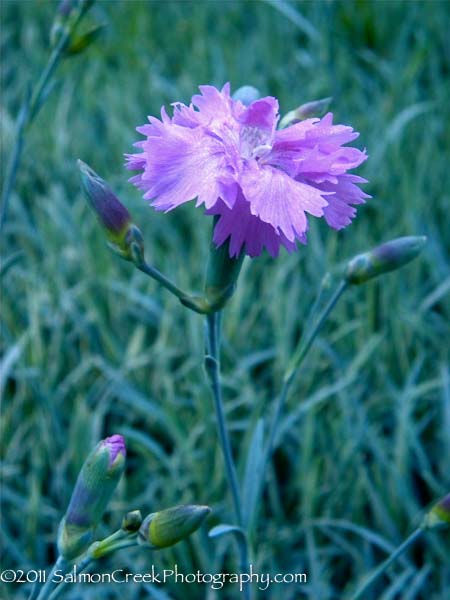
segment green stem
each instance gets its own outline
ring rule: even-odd
[[[94,560],[92,556],[88,555],[77,564],[76,565],[76,570],[77,574],[81,573],[87,569],[88,567]],[[48,597],[48,600],[53,600],[58,597],[61,593],[70,583],[66,581],[62,581],[51,593]]]
[[[56,46],[52,52],[46,65],[37,82],[31,95],[31,100],[25,98],[18,120],[16,139],[5,179],[1,200],[0,227],[0,231],[2,229],[7,217],[10,196],[14,186],[19,166],[24,143],[24,136],[25,130],[33,121],[42,105],[41,100],[49,80],[63,56],[64,50],[70,38],[89,7],[89,5],[85,3],[80,6],[78,15],[72,22],[69,28],[64,30]]]
[[[103,541],[94,543],[80,562],[75,565],[77,575],[87,569],[93,562],[102,556],[113,553],[117,550],[137,545],[136,535],[128,536],[124,538],[117,532]],[[59,596],[69,583],[66,581],[62,581],[55,590],[54,589],[48,598],[48,600],[53,600]],[[105,552],[96,556],[99,546],[103,546],[105,543]],[[115,539],[116,543],[110,543]]]
[[[284,377],[284,382],[289,387],[296,373],[310,349],[316,337],[329,315],[336,305],[338,301],[349,285],[346,280],[341,280],[336,289],[333,295],[317,320],[309,335],[304,343],[301,341],[291,360]]]
[[[220,380],[220,312],[214,312],[211,314],[207,315],[207,353],[205,357],[205,367],[209,377],[213,394],[219,440],[224,459],[227,477],[232,495],[234,510],[237,523],[242,531],[242,541],[239,545],[240,555],[240,562],[241,572],[248,572],[248,548],[247,537],[243,527],[243,516],[240,493],[237,474],[226,424]],[[245,598],[250,598],[250,588],[246,585],[244,589]]]
[[[389,566],[402,554],[411,546],[415,543],[418,538],[424,533],[424,527],[418,527],[389,557],[389,558],[379,565],[357,590],[350,600],[357,600],[363,597],[365,593],[376,580],[380,576],[384,573]]]
[[[267,448],[267,458],[269,459],[272,453],[280,420],[289,391],[295,376],[307,355],[313,343],[326,320],[349,285],[345,280],[341,280],[334,293],[320,315],[305,342],[301,341],[291,360],[287,370],[283,378],[283,383],[272,418]]]
[[[169,279],[159,271],[144,261],[135,262],[136,267],[140,270],[154,279],[179,299],[183,305],[200,314],[208,314],[209,309],[204,299],[191,296],[182,290]]]
[[[59,556],[48,576],[46,579],[45,583],[40,590],[37,596],[37,600],[45,600],[49,598],[51,593],[53,589],[57,584],[53,580],[54,575],[57,570],[65,570],[67,563],[63,557]],[[30,599],[35,597],[34,589],[31,595],[30,594]]]
[[[266,469],[274,450],[276,436],[289,391],[293,381],[298,371],[323,325],[328,317],[347,288],[349,284],[343,279],[337,287],[333,295],[315,323],[305,342],[301,341],[291,360],[289,365],[283,378],[283,383],[275,405],[269,429],[269,433],[260,477],[256,484],[257,488],[257,500],[258,500],[262,490]],[[253,516],[249,516],[249,525],[252,525],[251,520]]]
[[[207,315],[208,354],[205,358],[205,366],[210,379],[214,401],[217,420],[218,434],[223,455],[228,479],[232,495],[235,514],[239,527],[243,524],[240,494],[237,475],[232,453],[230,441],[226,425],[220,381],[220,359],[219,355],[220,339],[220,334],[218,324],[218,312]]]

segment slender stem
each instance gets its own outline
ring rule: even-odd
[[[82,559],[79,563],[75,565],[76,569],[76,573],[78,574],[86,570],[88,567],[94,560],[91,555],[87,555],[86,557]],[[51,593],[48,597],[48,600],[53,600],[59,596],[64,589],[65,589],[69,582],[67,581],[62,581]]]
[[[268,440],[266,445],[264,458],[260,476],[256,483],[257,487],[257,501],[261,493],[267,466],[273,453],[277,434],[281,418],[283,412],[290,388],[297,372],[308,353],[315,339],[329,315],[348,286],[346,281],[342,280],[337,287],[334,293],[318,318],[315,323],[305,342],[301,341],[294,354],[283,378],[283,383],[275,405],[269,429]],[[249,526],[252,526],[251,520],[253,515],[249,515]]]
[[[40,590],[37,596],[37,600],[45,600],[50,597],[52,591],[56,584],[53,580],[53,578],[57,570],[65,570],[67,563],[63,557],[59,556],[48,576],[46,579],[45,583]],[[34,589],[30,597],[34,599],[35,595]]]
[[[243,573],[247,572],[249,564],[247,535],[244,529],[243,514],[237,474],[226,424],[220,380],[220,319],[221,317],[219,312],[214,312],[211,314],[207,315],[207,353],[205,357],[205,367],[209,377],[213,394],[215,407],[218,432],[219,439],[224,459],[227,476],[232,495],[235,514],[238,526],[241,528],[242,534],[240,542],[238,543],[240,554],[240,568]],[[244,589],[244,594],[246,599],[251,598],[251,590],[249,586],[245,584]]]
[[[218,325],[218,313],[213,313],[207,316],[208,354],[205,358],[205,366],[210,379],[214,400],[216,414],[219,439],[224,459],[228,479],[231,490],[236,518],[239,526],[243,524],[240,494],[237,475],[232,453],[230,441],[226,425],[220,381],[220,360],[219,356],[220,336]]]
[[[343,279],[338,285],[333,295],[317,320],[309,335],[304,343],[301,341],[292,358],[284,377],[285,382],[289,387],[296,373],[310,349],[318,333],[340,298],[349,285],[347,281]]]
[[[159,271],[144,261],[139,262],[134,262],[137,268],[157,281],[170,292],[174,295],[186,306],[199,313],[204,314],[207,312],[206,306],[202,307],[204,303],[201,298],[194,298],[185,292]]]
[[[138,265],[137,264],[137,268],[151,277],[157,281],[162,285],[169,291],[179,299],[183,298],[186,294],[164,275],[159,271],[147,263],[145,262]]]
[[[289,391],[295,376],[307,355],[313,343],[326,320],[349,285],[344,279],[339,284],[334,293],[317,320],[306,341],[300,343],[290,363],[283,379],[283,385],[277,400],[270,427],[267,448],[267,460],[273,452],[276,435],[280,420]]]
[[[120,530],[99,543],[95,543],[91,546],[92,550],[88,550],[86,555],[82,558],[80,562],[75,565],[76,573],[78,574],[84,571],[96,560],[102,556],[109,554],[117,550],[137,545],[136,534],[122,539]],[[48,598],[48,600],[53,600],[58,597],[69,583],[68,581],[62,581],[56,589],[54,589]],[[112,545],[105,547],[105,553],[98,556],[95,555],[95,551],[97,550],[99,545],[103,545],[105,541]],[[114,540],[116,540],[115,544],[110,543]]]
[[[84,3],[80,6],[78,14],[69,27],[63,31],[61,36],[56,46],[53,50],[43,71],[37,82],[31,95],[31,99],[25,98],[18,120],[16,139],[9,163],[2,194],[1,201],[0,224],[0,230],[2,229],[7,217],[8,208],[10,195],[13,190],[19,166],[24,143],[24,137],[25,129],[31,124],[41,107],[41,100],[50,78],[60,61],[70,37],[73,33],[89,7],[89,4]]]
[[[389,558],[379,565],[357,590],[350,600],[357,600],[362,597],[369,588],[386,570],[393,562],[411,546],[415,543],[415,541],[424,533],[424,528],[419,527],[388,557]]]

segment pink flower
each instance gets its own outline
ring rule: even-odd
[[[333,116],[331,112],[321,119],[310,118],[281,130],[276,130],[278,119],[278,101],[272,97],[259,98],[247,106],[230,97],[230,89],[227,83],[221,91],[211,86],[200,86],[201,95],[194,95],[190,106],[175,102],[173,118],[169,118],[163,106],[160,119],[149,117],[150,123],[136,129],[147,138],[134,144],[143,151],[127,156],[127,169],[142,171],[129,180],[140,189],[156,210],[167,211],[196,198],[196,206],[204,205],[207,214],[218,216],[214,231],[214,242],[219,246],[229,239],[229,255],[236,258],[245,247],[245,253],[253,257],[259,255],[265,247],[272,257],[277,255],[282,244],[289,251],[295,250],[297,240],[305,244],[309,216],[323,217],[332,228],[340,229],[348,225],[356,213],[355,205],[363,203],[368,196],[357,185],[367,180],[346,172],[360,165],[367,157],[365,151],[343,145],[359,137],[350,126],[332,124]]]

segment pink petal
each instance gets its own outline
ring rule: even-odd
[[[259,167],[256,161],[248,162],[241,176],[241,185],[245,198],[249,201],[251,212],[263,221],[272,225],[278,232],[283,234],[291,242],[303,235],[307,229],[307,221],[305,212],[319,217],[324,214],[323,208],[327,205],[327,201],[322,196],[328,194],[308,185],[294,180],[285,173],[268,165]]]
[[[227,166],[222,144],[214,138],[205,134],[201,128],[191,129],[172,124],[158,128],[158,136],[149,137],[144,146],[144,154],[129,156],[128,169],[145,168],[138,180],[134,179],[140,188],[145,190],[144,199],[153,200],[152,205],[158,210],[169,210],[197,197],[197,205],[204,204],[208,208],[214,205],[218,200],[221,190],[219,183],[221,175],[227,176]]]
[[[207,214],[221,215],[215,227],[213,240],[218,247],[229,239],[229,252],[231,257],[237,257],[244,247],[247,255],[255,257],[261,254],[265,247],[272,257],[276,257],[279,252],[280,246],[284,246],[290,253],[296,249],[296,243],[288,240],[284,235],[280,234],[269,224],[262,221],[251,213],[249,204],[240,192],[235,204],[231,210],[222,202],[217,203]]]

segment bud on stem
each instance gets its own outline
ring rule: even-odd
[[[411,261],[421,252],[426,242],[426,236],[412,236],[397,238],[379,246],[363,254],[358,255],[349,261],[345,270],[344,276],[346,281],[351,284],[362,284],[376,277],[385,273],[399,268]]]
[[[208,506],[186,505],[181,505],[164,510],[148,515],[143,521],[138,534],[138,543],[156,549],[172,546],[190,535],[199,528],[211,510]]]
[[[105,27],[105,24],[101,24],[95,25],[83,33],[79,35],[74,37],[70,42],[66,50],[67,55],[71,56],[81,53],[96,41],[102,33]]]
[[[63,36],[67,37],[62,46],[67,50],[67,44],[71,45],[75,41],[71,39],[79,22],[94,3],[95,0],[60,0],[52,26],[50,34],[50,45],[54,50],[62,40]],[[88,43],[94,40],[90,39]],[[88,37],[92,37],[91,33]],[[88,45],[87,43],[84,47]]]
[[[70,502],[65,515],[61,522],[58,535],[58,548],[61,555],[67,560],[71,560],[86,550],[93,541],[95,530],[117,485],[124,470],[126,451],[123,437],[119,435],[114,435],[100,442],[88,456],[80,472],[72,494]]]
[[[129,212],[113,192],[106,182],[100,177],[84,162],[78,159],[82,186],[86,198],[91,208],[95,214],[106,235],[108,243],[112,250],[126,260],[142,262],[143,258],[143,239],[139,228],[131,222],[131,216]]]
[[[122,521],[121,529],[125,531],[130,533],[138,531],[142,523],[142,516],[140,510],[135,510],[127,513],[124,517]]]
[[[284,115],[280,121],[279,128],[282,129],[305,119],[313,117],[320,117],[326,112],[332,100],[331,96],[322,99],[306,103]]]
[[[450,525],[450,493],[436,503],[425,517],[424,521],[424,525],[426,528],[433,527],[440,525]]]

